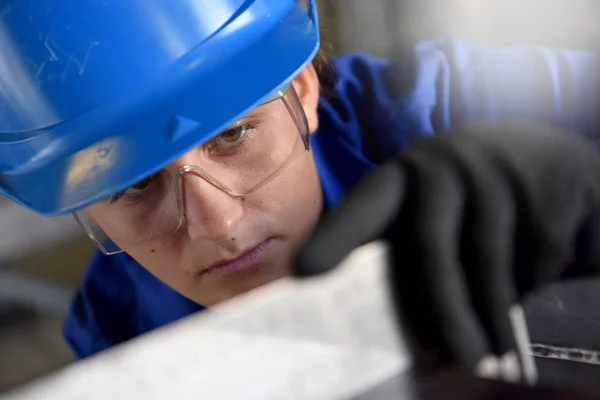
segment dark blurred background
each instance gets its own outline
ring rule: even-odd
[[[92,250],[92,243],[81,234],[70,216],[53,219],[40,217],[4,198],[0,199],[0,392],[25,383],[39,376],[44,375],[72,361],[72,356],[61,336],[61,324],[73,294],[82,276],[86,262]]]
[[[354,51],[366,51],[387,58],[399,50],[408,49],[420,39],[448,36],[459,37],[490,45],[531,44],[596,50],[600,37],[600,7],[597,0],[387,0],[319,0],[323,37],[332,54]],[[70,217],[48,219],[37,216],[0,197],[0,355],[0,393],[57,369],[73,361],[72,357],[61,336],[61,323],[72,296],[81,278],[93,245],[79,231]]]

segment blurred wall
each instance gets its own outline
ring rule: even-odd
[[[323,42],[330,47],[337,53],[343,53],[351,51],[365,51],[382,56],[389,54],[391,42],[386,15],[390,9],[388,0],[318,0],[323,38]]]
[[[480,43],[495,46],[522,44],[531,44],[579,49],[600,49],[600,1],[594,0],[409,0],[320,0],[319,4],[326,12],[329,21],[335,22],[323,28],[329,33],[323,37],[333,42],[336,51],[343,52],[358,50],[366,51],[382,56],[388,56],[396,49],[410,48],[419,40],[443,36],[460,37]]]
[[[405,41],[413,41],[418,38],[445,35],[460,36],[492,45],[532,44],[559,47],[597,49],[600,42],[600,2],[596,0],[450,0],[420,0],[418,1],[389,1],[390,5],[396,3],[398,22],[395,28],[396,34],[403,36]]]

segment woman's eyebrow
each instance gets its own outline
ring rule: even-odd
[[[255,109],[246,115],[238,119],[234,122],[219,132],[224,132],[239,125],[241,123],[243,123],[248,120],[253,120],[260,119],[264,118],[266,114],[268,114],[269,113],[265,110],[261,110]]]

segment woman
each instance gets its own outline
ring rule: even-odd
[[[0,35],[0,52],[14,61],[2,75],[0,131],[6,132],[2,148],[1,189],[7,196],[43,215],[73,214],[98,247],[65,325],[66,338],[79,358],[88,356],[288,274],[293,256],[324,211],[337,204],[364,173],[402,149],[417,135],[431,135],[467,120],[522,118],[560,124],[588,134],[596,133],[598,57],[592,54],[525,47],[491,50],[460,41],[440,40],[420,43],[412,53],[393,63],[364,54],[346,55],[330,64],[319,50],[318,14],[313,1],[279,0],[199,0],[107,3],[20,0],[0,11],[0,26],[11,34]]]

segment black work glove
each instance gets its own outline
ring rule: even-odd
[[[352,191],[346,200],[323,219],[299,256],[296,266],[297,276],[311,276],[325,272],[337,265],[353,248],[381,237],[391,243],[390,282],[397,313],[417,355],[417,365],[426,368],[452,365],[474,369],[490,354],[500,357],[515,351],[515,336],[509,311],[534,289],[567,276],[583,276],[594,272],[600,265],[594,251],[600,242],[595,222],[600,201],[600,155],[594,144],[579,136],[552,127],[521,123],[497,124],[472,124],[438,136],[417,139],[395,159],[370,174]]]

